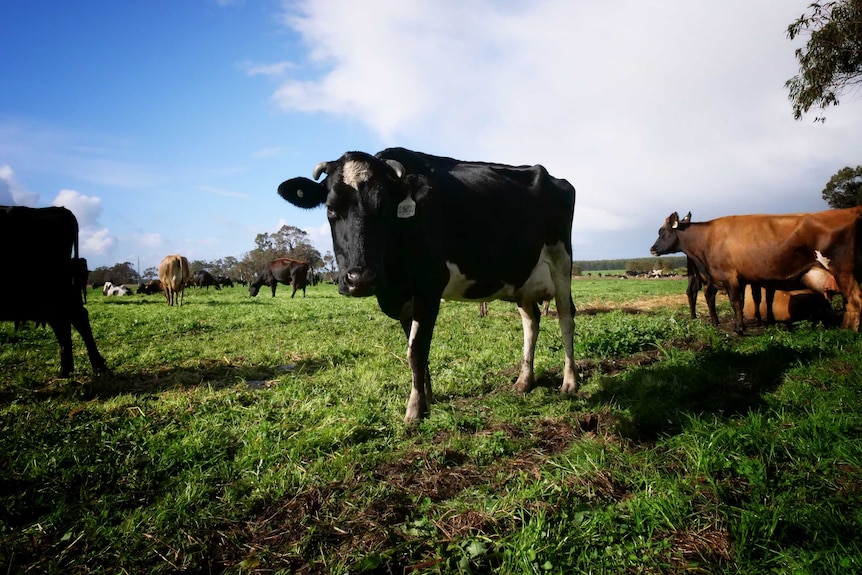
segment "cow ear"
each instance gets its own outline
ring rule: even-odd
[[[691,220],[691,212],[688,212],[686,216],[680,221],[680,224],[686,225],[690,224]]]
[[[672,229],[677,229],[679,224],[679,220],[678,213],[674,212],[668,217],[667,221]]]
[[[326,189],[324,185],[303,177],[298,177],[287,180],[278,186],[278,194],[284,199],[295,206],[306,209],[314,208],[324,203],[326,198]]]
[[[432,188],[427,178],[418,174],[407,174],[402,180],[409,194],[417,203],[421,203],[428,199],[431,195]]]

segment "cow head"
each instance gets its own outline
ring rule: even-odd
[[[360,297],[372,295],[384,281],[384,257],[388,239],[394,226],[410,225],[420,212],[417,205],[426,197],[428,188],[423,178],[414,174],[407,175],[402,164],[393,160],[385,160],[360,152],[348,152],[336,161],[318,163],[313,172],[315,180],[323,173],[327,176],[321,183],[305,178],[293,178],[282,183],[278,189],[279,196],[298,207],[309,208],[325,205],[331,229],[334,250],[339,269],[339,290],[340,294]]]
[[[681,221],[676,211],[667,217],[663,225],[658,231],[658,238],[651,248],[650,253],[655,256],[663,255],[680,251],[678,233],[686,229],[691,222],[691,215],[690,211]]]

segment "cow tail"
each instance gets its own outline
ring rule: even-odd
[[[73,214],[74,227],[73,242],[73,258],[72,263],[73,283],[73,287],[80,289],[84,304],[87,303],[87,273],[85,260],[82,261],[79,256],[79,227],[77,219]]]

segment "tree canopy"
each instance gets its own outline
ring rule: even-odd
[[[840,95],[847,89],[862,83],[862,0],[837,0],[825,2],[815,2],[809,5],[809,12],[803,14],[786,29],[790,40],[808,34],[808,40],[805,46],[794,51],[800,66],[799,74],[785,82],[793,108],[794,117],[798,120],[814,106],[822,110],[831,105],[838,105]],[[814,121],[825,121],[825,116],[819,115]]]
[[[822,192],[823,199],[828,203],[830,207],[837,209],[854,207],[862,204],[862,166],[858,166],[854,168],[848,167],[843,168],[833,175]]]

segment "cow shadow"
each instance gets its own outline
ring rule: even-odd
[[[763,396],[777,389],[788,369],[824,356],[822,350],[803,351],[785,346],[772,346],[765,350],[749,353],[727,350],[705,350],[697,353],[694,361],[686,365],[670,364],[660,361],[630,370],[620,377],[598,376],[598,389],[587,398],[586,403],[595,410],[612,403],[626,414],[619,420],[618,431],[632,441],[651,441],[661,436],[678,433],[688,416],[710,414],[722,417],[731,417],[759,410],[766,405]]]
[[[201,359],[195,366],[169,366],[143,371],[123,371],[121,366],[112,366],[113,372],[96,375],[87,374],[83,377],[31,382],[17,391],[9,387],[0,392],[0,403],[22,402],[35,403],[49,399],[73,398],[78,401],[107,400],[120,395],[130,395],[142,397],[154,397],[163,392],[192,390],[203,386],[212,390],[235,389],[239,391],[262,391],[278,386],[285,376],[302,377],[345,364],[353,364],[366,354],[344,349],[343,352],[324,356],[305,358],[277,366],[265,365],[233,365],[217,359]]]

